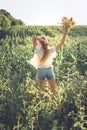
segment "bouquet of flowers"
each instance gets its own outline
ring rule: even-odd
[[[67,28],[67,29],[75,25],[75,22],[71,16],[71,18],[63,17],[62,20],[61,25],[62,23],[63,29]]]

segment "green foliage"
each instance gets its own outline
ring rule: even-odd
[[[25,45],[29,44],[29,38],[33,35],[40,35],[50,37],[48,36],[53,37],[55,36],[57,31],[60,31],[57,33],[60,33],[62,29],[60,28],[62,27],[54,26],[55,27],[47,26],[44,27],[40,26],[22,26],[22,25],[20,26],[19,25],[15,26],[6,28],[0,30],[0,36],[1,42],[0,40],[0,45],[8,45],[13,46],[19,44]]]
[[[87,26],[85,25],[81,25],[79,26],[75,26],[74,29],[73,27],[69,33],[70,35],[75,37],[80,36],[87,36]]]
[[[56,95],[53,95],[50,91],[49,85],[47,84],[41,89],[36,82],[36,70],[29,64],[26,61],[30,59],[33,55],[33,48],[31,35],[43,35],[47,37],[49,41],[52,46],[59,42],[60,42],[62,34],[62,28],[58,26],[14,26],[15,27],[10,27],[0,30],[0,59],[0,129],[3,130],[41,130],[86,130],[87,126],[87,48],[86,41],[87,43],[87,38],[81,34],[74,37],[74,33],[72,30],[76,28],[71,29],[67,37],[65,44],[59,51],[56,58],[54,60],[53,64],[56,77],[57,88],[60,92]],[[81,30],[82,26],[80,29]]]
[[[86,75],[87,77],[87,50],[86,52],[87,48],[87,40],[86,40],[82,41],[82,42],[78,44],[78,55],[77,66],[82,75]]]
[[[5,45],[7,46],[0,46],[0,101],[0,129],[7,130],[20,130],[18,129],[27,130],[61,130],[77,130],[84,129],[86,130],[87,124],[86,125],[87,115],[87,75],[81,74],[78,65],[78,60],[83,61],[83,56],[85,63],[87,58],[85,58],[86,54],[86,42],[78,43],[80,44],[73,43],[67,38],[65,45],[64,45],[58,53],[56,58],[54,61],[54,69],[56,76],[57,87],[59,91],[58,95],[53,95],[50,91],[48,84],[45,85],[44,88],[40,88],[36,82],[35,80],[36,70],[30,65],[25,61],[28,60],[32,57],[33,53],[33,47],[31,43],[29,46],[20,46],[22,45],[11,46]],[[79,54],[78,53],[78,44],[81,49]],[[79,55],[80,53],[81,55],[80,57]],[[9,40],[8,37],[7,40]],[[87,71],[86,68],[85,71]]]
[[[30,43],[25,39],[29,39],[32,35],[40,35],[48,37],[49,39],[50,40],[49,36],[50,37],[52,37],[51,41],[52,39],[53,41],[53,37],[55,40],[55,37],[59,37],[57,38],[57,42],[58,42],[61,36],[61,33],[63,33],[63,30],[61,26],[43,26],[45,27],[41,26],[30,26],[18,25],[17,23],[17,26],[8,26],[5,28],[0,29],[0,45],[4,45],[2,44],[6,45],[8,44],[12,46],[12,45],[19,44],[26,45]],[[69,37],[73,39],[74,36],[76,38],[72,41],[77,42],[81,42],[82,40],[86,41],[87,40],[86,35],[87,37],[87,26],[77,26],[73,28],[71,28],[71,29],[69,33],[68,32]],[[6,23],[3,22],[3,24],[7,25],[6,24]]]
[[[9,14],[11,13],[9,13],[5,10],[1,9],[0,12],[0,28],[3,28],[17,25],[24,25],[24,23],[20,20],[18,20],[14,18]]]

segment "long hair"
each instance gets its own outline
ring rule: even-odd
[[[48,58],[50,53],[50,49],[48,49],[48,41],[45,37],[40,37],[43,39],[47,41],[47,42],[42,42],[41,40],[41,45],[44,50],[44,53],[40,61],[42,63],[44,63]]]

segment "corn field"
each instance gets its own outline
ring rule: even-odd
[[[87,128],[87,26],[79,26],[72,28],[68,34],[64,45],[58,52],[56,57],[53,62],[54,70],[56,77],[56,84],[59,91],[57,95],[52,94],[48,84],[44,85],[42,89],[37,83],[36,80],[36,71],[34,67],[27,63],[27,59],[28,60],[32,58],[34,50],[32,42],[32,35],[43,35],[47,37],[49,41],[51,46],[56,45],[61,39],[63,32],[62,28],[58,26],[42,26],[44,27],[38,26],[14,26],[0,30],[0,87],[0,130],[86,130]]]

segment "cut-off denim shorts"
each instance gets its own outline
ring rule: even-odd
[[[49,67],[51,68],[39,68],[37,69],[36,78],[38,80],[43,80],[44,82],[45,79],[50,80],[55,79],[55,75],[53,69],[54,68]]]

